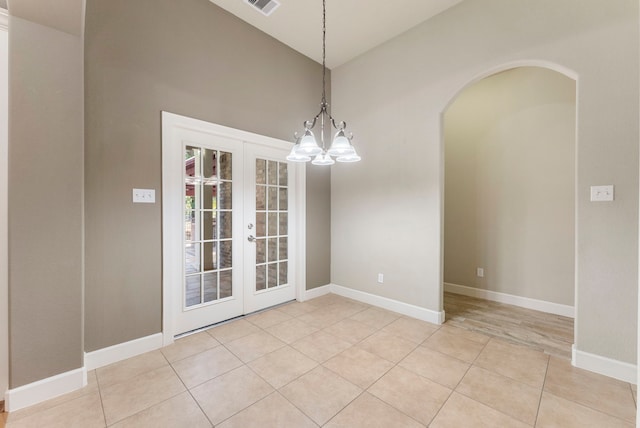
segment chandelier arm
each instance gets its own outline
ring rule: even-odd
[[[346,127],[347,126],[345,121],[341,121],[337,122],[336,121],[327,111],[327,114],[330,120],[333,127],[338,130],[344,130]]]

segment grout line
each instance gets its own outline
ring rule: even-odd
[[[540,392],[540,396],[538,402],[538,404],[534,421],[534,426],[537,424],[542,400],[546,384],[551,359],[548,355],[547,360],[547,364],[545,372],[545,374],[542,386]]]
[[[106,414],[104,407],[104,405],[102,393],[98,377],[97,370],[97,369],[92,370],[95,372],[96,384],[100,401],[100,403],[102,411],[103,420],[105,424],[105,427],[107,427]]]

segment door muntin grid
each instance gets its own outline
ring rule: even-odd
[[[255,203],[256,213],[256,279],[255,292],[263,291],[288,285],[288,243],[289,239],[288,222],[289,189],[288,182],[288,163],[257,158],[255,171],[256,181],[256,198]]]
[[[232,271],[233,267],[232,252],[232,182],[232,153],[188,145],[184,149],[184,215],[184,264],[183,309],[195,309],[233,296]]]

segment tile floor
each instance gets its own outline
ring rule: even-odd
[[[89,385],[79,391],[9,414],[7,426],[12,428],[27,427],[230,427],[438,427],[634,427],[637,389],[632,385],[572,367],[567,359],[446,324],[438,326],[406,317],[334,295],[327,295],[304,303],[295,302],[227,323],[178,340],[174,345],[89,372]]]

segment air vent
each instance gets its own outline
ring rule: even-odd
[[[252,6],[260,12],[266,16],[269,16],[276,9],[280,6],[279,2],[275,0],[245,0],[245,2]]]

